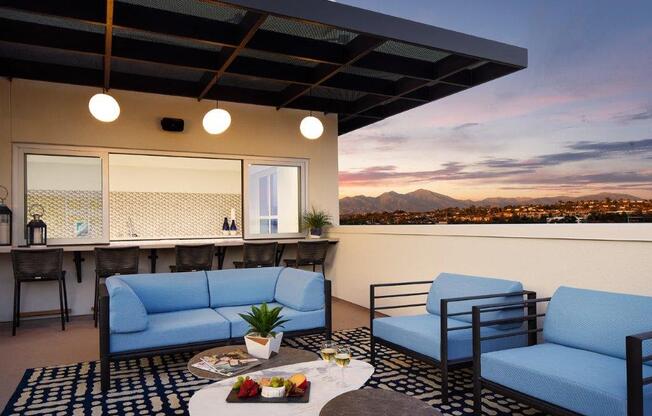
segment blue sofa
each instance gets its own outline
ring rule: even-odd
[[[107,279],[100,292],[100,354],[103,391],[110,387],[110,361],[141,356],[202,349],[243,339],[249,327],[239,314],[250,311],[251,306],[266,303],[271,306],[283,306],[282,315],[289,320],[281,329],[289,336],[306,333],[325,332],[330,338],[331,324],[331,282],[324,279],[322,274],[290,268],[270,267],[244,269],[112,276]]]
[[[437,366],[441,369],[441,391],[443,403],[448,401],[448,371],[452,369],[471,366],[473,353],[471,324],[472,318],[472,306],[490,303],[498,304],[525,298],[536,299],[535,292],[524,291],[521,283],[514,281],[490,278],[446,273],[442,273],[433,281],[424,281],[376,284],[370,286],[370,299],[371,357],[374,364],[376,357],[376,344],[380,344]],[[503,324],[494,328],[487,328],[482,331],[486,336],[496,336],[507,332],[522,325],[523,309],[495,312],[495,318],[506,320]],[[528,337],[524,335],[488,342],[483,347],[486,352],[527,345]],[[420,307],[426,305],[426,313],[407,316],[375,317],[377,311],[407,307]],[[428,294],[426,303],[393,305],[377,305],[376,302],[382,299],[393,299],[421,295]],[[390,294],[377,295],[378,288],[402,287],[431,284],[429,292],[396,293],[396,289]]]
[[[645,340],[652,339],[652,321],[652,298],[564,287],[560,287],[551,298],[504,304],[502,308],[524,307],[549,302],[542,328],[537,327],[536,320],[530,320],[529,332],[543,332],[544,343],[513,349],[489,352],[484,350],[484,341],[479,329],[494,325],[495,319],[485,316],[484,310],[495,311],[495,306],[475,306],[473,312],[475,381],[475,414],[481,414],[482,387],[488,388],[554,415],[629,416],[652,415],[652,342],[646,344]]]

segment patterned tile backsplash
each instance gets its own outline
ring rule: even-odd
[[[188,193],[142,192],[110,192],[110,240],[135,239],[189,238],[215,237],[222,235],[222,226],[224,217],[231,219],[231,210],[235,209],[236,224],[240,235],[242,214],[240,194]],[[27,207],[37,203],[44,207],[45,213],[43,218],[48,228],[48,238],[76,238],[79,222],[88,224],[88,238],[100,238],[102,233],[102,196],[100,191],[31,190],[27,191]]]
[[[58,238],[77,238],[76,225],[79,222],[87,224],[87,232],[85,237],[92,238],[101,238],[103,225],[102,210],[102,195],[100,191],[76,191],[54,190],[27,190],[27,205],[29,214],[29,207],[35,204],[40,204],[44,209],[43,219],[47,226],[47,239]],[[27,222],[32,218],[28,215]]]
[[[241,228],[240,219],[242,214],[241,209],[241,194],[189,193],[145,192],[110,192],[110,219],[111,227],[110,238],[114,240],[135,238],[142,239],[181,238],[197,238],[221,236],[224,217],[231,218],[231,210],[235,208],[235,217],[239,235]]]

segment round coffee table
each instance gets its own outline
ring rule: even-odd
[[[318,360],[321,358],[313,352],[282,346],[278,354],[274,354],[267,360],[261,360],[263,363],[252,368],[249,372],[253,372],[275,367],[277,367],[304,362]],[[239,349],[246,351],[245,345],[228,345],[214,348],[200,352],[191,358],[187,367],[192,374],[198,377],[213,380],[222,380],[228,378],[214,373],[193,367],[193,364],[199,362],[201,357],[208,355],[219,354],[231,351],[235,349]]]
[[[442,414],[426,403],[415,398],[394,391],[378,389],[362,389],[344,393],[330,400],[322,409],[319,416],[392,416],[400,414],[415,416],[440,416]]]

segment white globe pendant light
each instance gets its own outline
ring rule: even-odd
[[[117,101],[110,95],[103,93],[99,93],[92,96],[88,104],[90,113],[98,120],[104,122],[113,122],[120,116],[120,107]]]
[[[222,133],[228,129],[231,123],[231,116],[229,112],[223,109],[216,108],[207,112],[204,117],[202,122],[203,126],[207,133],[214,135],[217,135]]]
[[[321,121],[316,117],[310,115],[302,119],[300,126],[300,130],[302,135],[306,138],[310,140],[315,140],[321,137],[324,131],[324,127]]]

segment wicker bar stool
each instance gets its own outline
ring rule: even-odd
[[[297,252],[296,259],[285,259],[284,261],[286,266],[295,268],[305,266],[312,266],[313,271],[316,271],[316,266],[321,266],[322,273],[325,278],[325,261],[329,246],[329,240],[316,240],[314,241],[299,241],[297,247]]]
[[[11,254],[13,270],[15,280],[12,329],[12,336],[16,335],[16,329],[20,324],[20,301],[21,285],[24,283],[33,282],[54,281],[58,282],[61,323],[62,330],[65,330],[65,322],[69,321],[69,317],[66,285],[65,280],[65,271],[63,271],[63,249],[43,249],[41,250],[12,250]]]
[[[102,248],[95,248],[95,286],[93,314],[96,328],[98,323],[99,291],[101,280],[114,275],[127,274],[138,274],[140,247],[108,248]]]
[[[170,268],[171,272],[205,271],[208,271],[212,269],[213,259],[215,255],[216,248],[214,244],[207,244],[203,245],[175,245],[175,265],[171,265]]]
[[[243,261],[234,261],[233,263],[236,268],[274,267],[276,264],[276,255],[278,246],[278,242],[270,242],[266,243],[244,243],[243,254]]]

